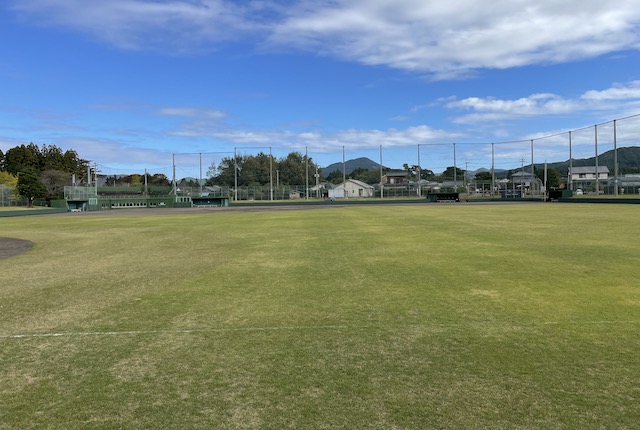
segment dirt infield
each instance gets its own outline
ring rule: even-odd
[[[26,240],[0,237],[0,259],[3,259],[20,254],[28,250],[33,246],[32,242]]]

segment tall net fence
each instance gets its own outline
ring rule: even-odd
[[[534,135],[525,140],[498,142],[485,141],[463,142],[419,142],[414,145],[390,141],[387,145],[354,144],[340,145],[333,142],[324,147],[238,146],[227,152],[175,153],[170,165],[148,170],[148,176],[163,181],[178,194],[205,194],[228,197],[235,200],[325,199],[331,190],[349,180],[362,182],[371,188],[357,196],[392,198],[420,197],[433,190],[451,190],[474,195],[511,196],[540,195],[552,188],[564,188],[587,194],[637,194],[640,187],[640,158],[629,148],[640,146],[640,115],[633,115],[579,129],[544,135]],[[118,186],[118,177],[124,173],[100,165],[108,185]],[[285,159],[293,152],[297,152],[297,179],[292,183],[290,168]]]
[[[8,207],[14,205],[16,200],[16,193],[14,188],[0,183],[0,207]]]

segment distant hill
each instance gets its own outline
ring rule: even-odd
[[[371,159],[364,157],[359,158],[345,161],[345,172],[347,175],[357,169],[376,170],[380,170],[380,164],[375,162]],[[343,162],[336,162],[338,163],[333,163],[326,167],[322,167],[322,173],[324,177],[326,177],[333,172],[336,171],[343,172]]]
[[[618,165],[620,174],[640,172],[640,147],[635,146],[633,147],[622,147],[618,148]],[[610,150],[598,155],[598,165],[608,167],[612,175],[614,170],[614,151]],[[569,167],[569,160],[557,162],[548,162],[546,166],[556,168],[563,175],[567,175]],[[591,166],[595,166],[595,156],[590,158],[580,159],[574,158],[572,163],[574,167]],[[509,170],[501,169],[495,169],[495,173],[496,177],[506,176]],[[477,172],[491,171],[486,168],[481,168],[474,171],[468,172],[468,177],[474,177]],[[540,169],[544,169],[544,163],[534,163],[535,168]],[[532,164],[524,165],[524,171],[530,171]],[[515,172],[520,170],[522,166],[514,166],[511,171]]]
[[[630,147],[622,147],[618,148],[618,165],[620,173],[631,172],[640,172],[640,147],[636,146]],[[368,170],[380,170],[380,164],[366,157],[356,158],[345,162],[345,169],[347,175],[355,170],[360,168]],[[603,153],[598,156],[598,162],[599,166],[606,166],[613,174],[614,166],[614,151],[610,150]],[[546,166],[557,168],[562,175],[568,174],[569,160],[557,162],[549,162]],[[342,172],[343,166],[342,162],[338,162],[322,168],[322,173],[325,178],[334,171]],[[573,159],[573,167],[590,166],[595,166],[595,157],[581,159]],[[481,168],[467,173],[468,177],[473,178],[476,173],[491,170],[486,168]],[[504,169],[495,169],[495,173],[497,177],[507,176],[508,170]],[[544,167],[544,163],[536,163],[534,167],[542,169]],[[519,171],[522,166],[514,166],[512,171]],[[531,164],[524,166],[525,171],[530,171]]]
[[[635,146],[633,147],[622,147],[617,149],[618,155],[618,165],[620,172],[628,171],[633,172],[640,171],[640,147]],[[598,165],[608,167],[613,174],[614,168],[614,150],[610,150],[602,154],[598,155]],[[594,157],[583,159],[573,159],[573,167],[590,166],[595,166],[595,155]],[[561,174],[568,174],[569,160],[561,162],[548,163],[548,167],[554,167],[559,170]],[[545,164],[535,164],[535,167],[541,168]]]

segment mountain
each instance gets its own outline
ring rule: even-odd
[[[376,170],[380,170],[380,164],[375,162],[371,159],[364,157],[359,158],[345,161],[344,166],[344,170],[347,175],[357,169]],[[333,163],[326,167],[322,167],[322,173],[324,177],[326,177],[333,172],[336,171],[343,172],[343,162],[336,162],[338,163]]]
[[[640,172],[640,147],[636,146],[630,147],[622,147],[618,148],[618,163],[620,174]],[[354,170],[360,168],[368,170],[380,170],[380,164],[366,157],[356,158],[345,162],[345,168],[346,174],[350,174]],[[614,151],[610,150],[598,155],[598,166],[607,166],[612,174],[614,170]],[[549,162],[546,166],[557,168],[562,175],[568,174],[569,160],[557,162]],[[343,166],[342,162],[333,163],[326,167],[322,168],[323,176],[326,177],[335,170],[342,172]],[[590,166],[595,166],[595,157],[583,159],[573,159],[573,167]],[[495,173],[496,177],[503,177],[507,175],[508,170],[504,169],[495,169]],[[476,173],[491,170],[486,168],[481,168],[468,173],[468,177],[473,178]],[[544,169],[544,163],[535,163],[535,167],[539,169]],[[522,166],[514,166],[511,171],[519,171]],[[524,165],[525,171],[530,171],[531,165]]]
[[[640,171],[640,147],[635,146],[633,147],[622,147],[617,149],[618,157],[618,166],[620,172],[628,171],[631,172],[636,172]],[[612,175],[614,170],[614,150],[610,150],[598,155],[598,165],[608,167]],[[589,166],[595,166],[595,156],[587,159],[573,159],[572,163],[574,167]],[[548,167],[554,167],[559,170],[561,174],[568,174],[569,160],[561,162],[548,163]],[[534,164],[538,168],[543,168],[545,164]]]

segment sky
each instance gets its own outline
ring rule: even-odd
[[[514,168],[524,163],[567,160],[571,148],[573,158],[589,157],[613,148],[613,120],[616,119],[617,146],[640,146],[640,8],[637,0],[606,2],[599,0],[492,0],[347,0],[108,0],[3,0],[0,4],[0,151],[29,142],[74,150],[108,174],[141,173],[145,169],[171,177],[174,163],[179,177],[205,175],[210,165],[235,152],[246,154],[270,153],[280,158],[293,151],[307,154],[322,167],[346,158],[368,157],[389,167],[417,164],[438,172],[454,164],[462,168]]]

